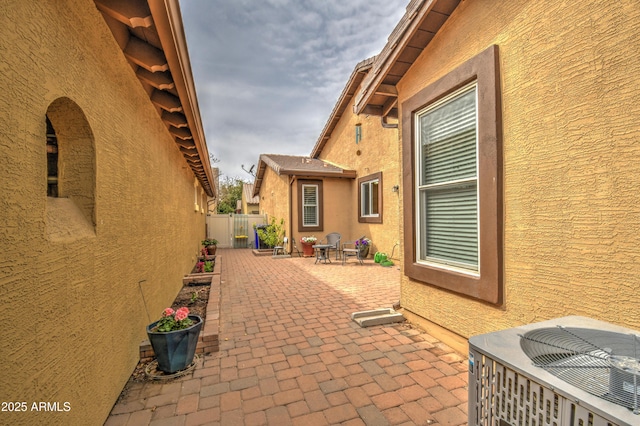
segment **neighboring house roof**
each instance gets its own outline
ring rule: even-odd
[[[362,87],[356,98],[355,105],[355,114],[363,113],[380,116],[397,118],[398,114],[397,95],[396,85],[453,12],[462,0],[412,0],[406,8],[406,12],[389,37],[387,43],[381,52],[376,58],[372,68],[362,83]]]
[[[243,186],[243,197],[246,201],[247,204],[258,204],[260,199],[259,195],[253,196],[254,190],[254,184],[252,183],[244,183]]]
[[[355,178],[357,173],[353,170],[344,169],[321,160],[304,156],[297,156],[270,154],[261,154],[254,184],[253,194],[258,196],[267,166],[271,168],[279,175],[315,176],[322,177]]]
[[[203,128],[200,115],[178,0],[94,0],[97,8],[101,11],[106,23],[127,60],[131,66],[186,161],[208,195],[214,197],[216,190]]]
[[[338,100],[333,109],[330,116],[325,125],[310,155],[313,158],[318,158],[325,145],[330,138],[332,133],[342,116],[349,106],[351,101],[362,81],[365,77],[373,64],[375,57],[371,57],[358,63],[354,69]],[[351,114],[352,110],[347,112]]]

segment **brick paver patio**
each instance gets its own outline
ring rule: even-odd
[[[466,359],[427,334],[406,324],[361,328],[349,318],[352,312],[391,306],[399,300],[399,271],[395,268],[384,268],[368,260],[365,265],[332,263],[316,264],[309,258],[273,259],[269,257],[255,257],[249,249],[222,250],[220,329],[220,351],[204,357],[200,366],[189,375],[169,383],[130,382],[124,395],[114,407],[105,425],[331,425],[463,425],[467,423],[467,380]]]

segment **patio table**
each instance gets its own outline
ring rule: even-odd
[[[329,249],[334,247],[334,245],[323,244],[320,244],[311,246],[315,249],[316,253],[316,259],[315,263],[318,263],[320,261],[324,261],[325,265],[327,262],[331,263],[331,261],[328,255],[328,253]]]

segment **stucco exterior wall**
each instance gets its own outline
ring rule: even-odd
[[[398,129],[384,129],[378,116],[348,114],[344,113],[319,156],[323,160],[351,170],[355,170],[359,179],[382,171],[383,223],[358,223],[358,179],[347,181],[351,192],[348,199],[348,210],[344,208],[345,199],[341,200],[341,214],[348,214],[346,225],[343,232],[343,240],[351,241],[365,234],[373,243],[370,253],[381,251],[393,256],[396,265],[400,260],[399,215],[400,217],[399,192],[393,192],[393,186],[400,184],[399,165]],[[362,138],[356,145],[355,137],[355,125],[360,123]],[[331,192],[328,197],[334,199],[336,194]],[[352,111],[352,105],[346,109]]]
[[[285,175],[279,175],[269,167],[266,167],[260,193],[260,214],[268,214],[268,223],[271,223],[272,218],[276,219],[278,223],[284,218],[286,233],[289,236],[290,213],[289,215],[289,176]]]
[[[260,207],[258,203],[248,203],[243,199],[242,205],[243,205],[242,209],[242,213],[245,214],[259,214],[260,210]]]
[[[300,243],[300,237],[315,235],[319,241],[324,238],[327,234],[334,232],[340,233],[343,239],[347,237],[351,222],[350,218],[353,216],[350,206],[345,206],[345,201],[354,197],[351,185],[352,179],[346,179],[326,178],[322,178],[323,184],[323,201],[322,205],[323,213],[323,231],[299,231],[299,221],[298,214],[300,203],[297,191],[297,180],[293,185],[292,203],[294,207],[294,213],[292,223],[292,234],[296,240],[298,248],[302,250]],[[319,178],[313,177],[300,177],[301,180],[319,180]]]
[[[627,1],[613,3],[594,0],[580,3],[543,1],[496,2],[485,0],[464,1],[398,84],[400,105],[418,91],[492,44],[499,46],[503,122],[504,246],[505,302],[503,306],[492,306],[402,277],[402,303],[405,308],[464,337],[566,315],[584,315],[640,330],[640,316],[637,309],[640,269],[640,201],[639,146],[640,96],[637,80],[640,70],[637,48],[640,44],[640,7],[637,2]]]
[[[3,3],[1,9],[0,102],[0,154],[2,158],[0,196],[0,303],[6,319],[0,354],[4,367],[0,382],[2,401],[27,402],[28,412],[2,413],[0,423],[13,425],[102,424],[138,361],[140,341],[145,338],[145,325],[158,318],[163,308],[170,304],[181,287],[181,277],[192,268],[204,231],[204,214],[194,211],[194,196],[201,193],[193,175],[124,58],[92,0],[73,0],[35,3],[15,0]],[[93,188],[79,189],[94,199],[47,198],[47,167],[45,114],[55,101],[76,107],[88,129],[87,150],[93,150]],[[33,402],[59,403],[60,412],[31,411]]]

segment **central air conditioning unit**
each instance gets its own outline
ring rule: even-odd
[[[468,413],[470,425],[501,426],[509,425],[546,426],[603,426],[640,425],[640,334],[636,331],[588,318],[571,316],[477,336],[469,338],[469,384]]]

